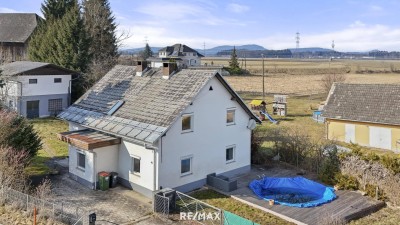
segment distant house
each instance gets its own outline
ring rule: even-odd
[[[57,114],[68,107],[70,99],[71,77],[76,72],[51,64],[47,63],[24,61],[16,61],[16,62],[5,64],[0,66],[1,74],[0,78],[4,79],[6,84],[0,91],[1,101],[9,108],[28,118],[45,117]]]
[[[178,72],[174,63],[167,63],[165,68],[146,68],[142,62],[137,67],[117,65],[110,71],[81,98],[57,117],[69,121],[70,131],[59,134],[60,139],[69,143],[69,173],[73,179],[93,189],[98,187],[98,173],[102,171],[117,172],[120,183],[150,197],[153,191],[168,187],[183,191],[188,191],[204,186],[207,175],[213,173],[229,176],[248,172],[250,168],[251,130],[256,122],[261,122],[251,112],[236,93],[216,71],[184,69]]]
[[[41,19],[37,14],[31,13],[0,13],[0,65],[4,62],[19,61],[27,59],[27,52],[28,42],[31,36]]]
[[[326,118],[326,122],[328,139],[351,143],[356,143],[365,146],[397,151],[400,150],[400,85],[380,84],[334,84],[329,94],[323,114]]]
[[[151,67],[157,68],[158,67],[162,67],[163,63],[164,62],[175,61],[180,68],[186,68],[194,66],[200,66],[201,64],[201,58],[205,56],[199,53],[195,50],[185,45],[181,44],[176,44],[172,46],[168,46],[159,50],[158,55],[158,57],[149,58],[149,61],[151,61]]]

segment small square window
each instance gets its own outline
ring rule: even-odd
[[[54,83],[62,83],[62,78],[54,78]]]
[[[227,112],[226,121],[227,125],[230,125],[235,124],[235,109],[228,109]]]
[[[193,131],[193,114],[187,114],[182,116],[182,131],[184,132],[188,132]]]
[[[235,153],[235,146],[230,146],[226,148],[226,161],[227,163],[232,162],[236,159],[234,159]]]
[[[139,174],[140,172],[141,163],[141,159],[138,157],[132,157],[132,167],[131,171],[134,173]]]
[[[186,157],[181,159],[181,175],[187,175],[192,173],[192,157]]]
[[[29,79],[29,84],[37,84],[38,82],[38,80],[36,79]]]
[[[86,159],[85,154],[81,153],[82,152],[78,152],[77,155],[77,162],[78,168],[85,170],[83,169],[85,169],[86,161],[85,163]]]

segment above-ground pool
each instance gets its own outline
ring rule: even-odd
[[[260,180],[254,180],[249,184],[249,188],[259,197],[266,200],[273,200],[277,204],[295,207],[312,207],[320,205],[334,200],[336,196],[333,188],[325,186],[319,183],[312,181],[300,176],[296,177],[290,178],[283,178],[265,177]]]

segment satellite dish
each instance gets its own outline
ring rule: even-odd
[[[254,119],[250,119],[248,123],[247,128],[251,130],[254,130],[256,126],[256,121]]]

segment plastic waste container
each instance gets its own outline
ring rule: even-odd
[[[98,177],[99,175],[99,186],[100,190],[105,191],[109,189],[110,183],[110,174],[107,172],[101,171],[103,172],[99,172]]]
[[[110,175],[110,188],[114,188],[118,185],[117,184],[118,173],[114,172],[111,172]]]

